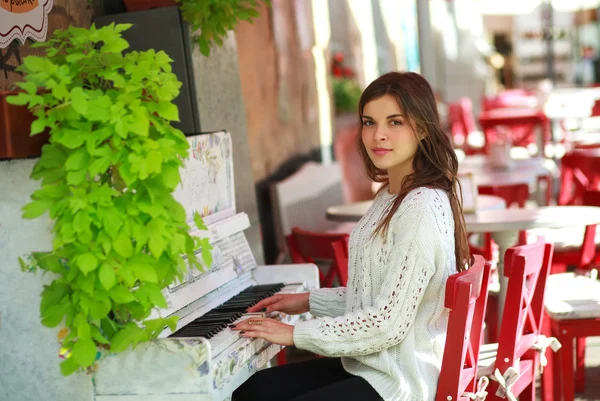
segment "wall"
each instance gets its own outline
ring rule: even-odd
[[[241,86],[244,102],[252,170],[255,182],[260,181],[279,168],[284,162],[298,154],[306,153],[320,146],[316,88],[311,48],[313,39],[311,35],[312,21],[310,14],[304,11],[299,2],[274,0],[270,10],[263,4],[259,16],[253,24],[241,23],[236,30],[236,36]]]
[[[24,273],[20,270],[18,258],[33,251],[46,251],[51,249],[51,223],[47,216],[33,220],[21,220],[21,207],[28,202],[30,194],[39,187],[39,182],[28,179],[36,160],[17,160],[13,161],[0,161],[0,274],[2,281],[0,289],[0,362],[0,401],[85,401],[93,399],[91,381],[89,377],[82,375],[75,375],[65,378],[59,372],[59,344],[57,336],[59,328],[50,329],[42,326],[39,319],[40,294],[44,284],[51,282],[51,275]]]

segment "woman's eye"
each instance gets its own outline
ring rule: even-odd
[[[372,126],[374,124],[373,121],[366,120],[362,122],[363,126]]]
[[[391,123],[391,125],[393,125],[397,126],[402,125],[402,121],[398,120],[392,120]]]

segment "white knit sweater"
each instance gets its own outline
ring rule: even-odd
[[[445,285],[448,277],[456,272],[453,215],[447,194],[440,190],[421,188],[409,192],[393,217],[385,240],[379,235],[371,239],[371,234],[386,213],[395,196],[384,190],[376,197],[371,207],[352,232],[349,245],[348,287],[315,289],[310,294],[310,312],[318,318],[298,323],[294,330],[294,341],[296,346],[325,356],[340,357],[347,372],[365,378],[385,401],[420,401],[433,400],[435,396],[447,330],[448,312],[444,307]]]

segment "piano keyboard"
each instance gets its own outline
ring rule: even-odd
[[[227,301],[172,333],[167,337],[174,338],[202,337],[207,339],[211,345],[211,351],[214,358],[235,343],[245,338],[240,336],[239,332],[230,330],[229,325],[235,324],[252,317],[272,317],[282,321],[282,316],[277,313],[269,314],[265,312],[247,313],[246,310],[260,301],[277,293],[293,293],[304,287],[297,284],[287,285],[280,283],[272,284],[254,285],[247,288]],[[262,341],[258,341],[252,348],[260,348],[265,346]],[[246,339],[250,342],[256,340]]]

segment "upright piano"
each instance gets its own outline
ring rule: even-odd
[[[251,225],[247,213],[236,211],[233,178],[232,148],[230,134],[225,131],[189,137],[190,156],[181,172],[182,183],[175,193],[175,197],[184,207],[192,230],[191,235],[208,236],[212,245],[213,263],[204,272],[191,268],[183,281],[174,283],[163,291],[169,307],[153,314],[164,316],[178,315],[180,319],[175,331],[166,328],[157,339],[138,345],[135,349],[103,357],[93,370],[93,390],[96,401],[216,401],[228,399],[233,391],[284,348],[261,339],[248,339],[229,329],[227,325],[249,317],[245,312],[246,308],[275,293],[294,293],[307,291],[318,286],[318,271],[314,264],[274,265],[258,266],[243,231]],[[274,313],[270,317],[292,324],[308,315],[292,316]],[[208,230],[198,230],[193,224],[193,214],[196,210],[201,213]]]

